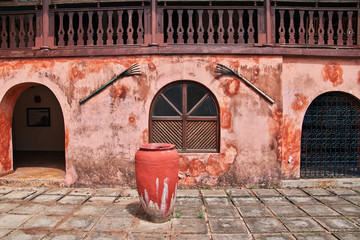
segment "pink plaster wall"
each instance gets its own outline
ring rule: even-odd
[[[221,122],[220,137],[220,153],[181,153],[179,178],[181,185],[189,187],[202,186],[271,186],[279,184],[281,178],[297,178],[299,174],[299,145],[302,119],[310,102],[322,92],[333,89],[352,90],[353,94],[359,96],[360,92],[353,87],[360,83],[359,63],[353,60],[334,61],[276,57],[226,56],[144,56],[140,57],[68,58],[57,59],[0,61],[0,92],[1,106],[6,106],[4,99],[6,92],[13,87],[25,82],[44,84],[55,94],[62,108],[65,124],[66,171],[65,184],[81,185],[135,186],[134,155],[140,145],[148,141],[148,125],[150,104],[157,92],[168,83],[179,80],[191,80],[206,85],[214,94],[219,102]],[[232,77],[215,75],[216,62],[229,66],[240,73],[269,96],[275,100],[275,104],[270,104],[241,81]],[[82,105],[79,101],[134,63],[139,63],[142,75],[121,79]],[[338,64],[342,71],[335,67],[328,64]],[[343,82],[339,81],[337,76],[341,76]],[[11,142],[11,136],[6,142]]]

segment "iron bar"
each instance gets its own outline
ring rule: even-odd
[[[102,86],[98,89],[86,97],[84,99],[80,100],[80,104],[82,104],[84,103],[92,97],[94,96],[103,90],[114,82],[120,78],[130,76],[141,75],[140,71],[138,67],[138,63],[137,63],[135,64],[134,64],[130,67],[115,77],[107,83]]]
[[[243,81],[250,87],[272,104],[275,102],[275,101],[258,88],[249,81],[244,77],[243,76],[236,73],[234,71],[227,67],[219,63],[217,63],[217,67],[216,68],[215,73],[220,73],[226,75],[234,76],[242,80]]]

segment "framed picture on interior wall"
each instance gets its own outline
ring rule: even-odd
[[[27,108],[27,126],[30,127],[49,127],[50,125],[50,108]]]

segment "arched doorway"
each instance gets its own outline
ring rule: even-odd
[[[305,115],[302,128],[301,151],[301,178],[360,177],[360,168],[359,164],[360,158],[360,101],[351,95],[343,92],[328,92],[317,97],[310,105]]]
[[[63,182],[65,175],[65,139],[64,120],[61,108],[57,99],[50,89],[45,86],[37,84],[33,84],[30,86],[16,86],[11,91],[15,91],[19,93],[14,96],[8,94],[13,103],[9,108],[13,107],[11,122],[12,130],[12,145],[8,146],[12,149],[12,164],[14,173],[2,177],[2,179],[21,180],[50,180],[53,182]]]

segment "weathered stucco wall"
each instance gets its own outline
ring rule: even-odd
[[[18,95],[31,84],[42,84],[48,87],[57,98],[63,111],[65,127],[66,175],[65,184],[88,185],[135,186],[134,155],[140,145],[148,141],[149,109],[154,96],[165,85],[178,80],[191,80],[203,84],[213,92],[219,102],[221,123],[220,136],[220,153],[182,153],[180,161],[180,185],[189,187],[200,186],[268,186],[277,185],[282,178],[297,178],[299,174],[299,134],[303,117],[307,107],[314,98],[324,91],[337,89],[351,91],[359,97],[360,92],[354,88],[354,83],[359,84],[359,63],[355,61],[333,61],[289,58],[275,57],[224,56],[219,57],[199,56],[144,56],[134,57],[74,58],[0,61],[0,119],[1,123],[0,162],[3,171],[11,169],[11,114]],[[238,79],[214,73],[217,62],[228,66],[240,73],[273,99],[275,103],[271,104]],[[142,75],[120,79],[81,106],[79,101],[134,63],[139,63]],[[328,69],[336,69],[331,64],[338,64],[342,70],[341,77],[344,82],[334,87],[332,72],[327,76]]]

